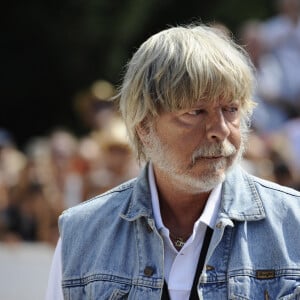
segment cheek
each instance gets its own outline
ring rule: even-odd
[[[242,138],[240,129],[239,128],[235,128],[231,130],[231,133],[228,139],[238,150],[240,147],[242,142]]]
[[[156,129],[157,135],[162,144],[168,147],[169,148],[173,147],[176,148],[176,144],[182,139],[182,136],[179,129],[173,127],[168,124],[160,124],[162,125],[157,128]]]
[[[178,131],[174,133],[176,134],[170,134],[168,138],[172,142],[171,146],[172,146],[178,150],[182,155],[187,154],[185,155],[190,155],[199,145],[203,139],[200,136],[199,131],[196,130],[187,132],[184,130],[176,130]]]
[[[196,139],[196,137],[186,133],[181,130],[175,129],[177,130],[164,131],[164,133],[160,135],[160,140],[166,153],[165,154],[177,164],[184,163],[191,160],[191,157],[193,152],[197,146]]]

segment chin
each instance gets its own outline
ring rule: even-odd
[[[219,184],[225,181],[227,172],[231,169],[233,165],[233,161],[230,162],[226,160],[223,160],[217,163],[211,164],[206,168],[202,168],[200,172],[195,172],[196,170],[193,171],[194,174],[186,175],[183,181],[188,186],[190,190],[194,190],[196,193],[203,192],[208,192],[215,188]]]
[[[202,180],[200,179],[198,180],[202,183],[200,185],[202,189],[202,191],[206,192],[210,191],[216,187],[216,186],[224,181],[226,176],[225,177],[225,172],[223,172],[214,176],[208,176]]]
[[[181,183],[176,185],[176,188],[180,187],[185,191],[189,193],[196,194],[201,193],[208,192],[214,189],[218,184],[222,183],[225,179],[225,172],[221,172],[215,173],[205,173],[204,174],[199,176],[195,175],[178,175],[175,181],[176,182]]]

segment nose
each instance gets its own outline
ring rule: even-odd
[[[207,120],[206,128],[206,132],[208,140],[212,142],[221,141],[225,140],[229,135],[230,134],[230,130],[222,112],[221,111],[219,112],[214,112],[214,114],[209,116]]]

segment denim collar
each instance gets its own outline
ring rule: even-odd
[[[258,193],[251,175],[246,172],[239,166],[235,166],[227,175],[222,187],[222,196],[220,210],[220,217],[228,218],[239,221],[253,221],[260,220],[265,218],[265,213],[261,198]],[[133,221],[142,217],[148,218],[148,223],[154,225],[154,219],[151,200],[151,195],[148,178],[148,170],[149,164],[146,165],[139,176],[136,181],[133,182],[133,188],[130,201],[121,215],[121,217],[129,221]]]
[[[253,177],[246,172],[239,166],[235,166],[231,171],[229,171],[223,184],[222,189],[221,209],[220,212],[225,218],[226,214],[228,218],[239,221],[254,221],[263,219],[266,217],[264,208],[262,200],[256,188],[255,183]]]
[[[148,177],[148,169],[149,165],[148,162],[141,172],[136,181],[133,182],[133,188],[130,201],[128,205],[120,216],[129,221],[133,221],[141,217],[145,217],[148,218],[153,219],[153,212],[151,198],[151,194]]]

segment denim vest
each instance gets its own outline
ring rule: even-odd
[[[300,192],[254,177],[237,167],[228,174],[222,188],[222,199],[217,221],[208,251],[204,269],[199,279],[198,290],[199,298],[207,300],[238,299],[248,300],[273,299],[289,300],[300,299]],[[156,229],[153,214],[146,167],[138,178],[130,181],[106,193],[65,211],[59,219],[60,232],[62,241],[62,283],[64,298],[73,300],[96,299],[104,299],[159,300],[161,296],[164,280],[164,267],[163,241]]]

